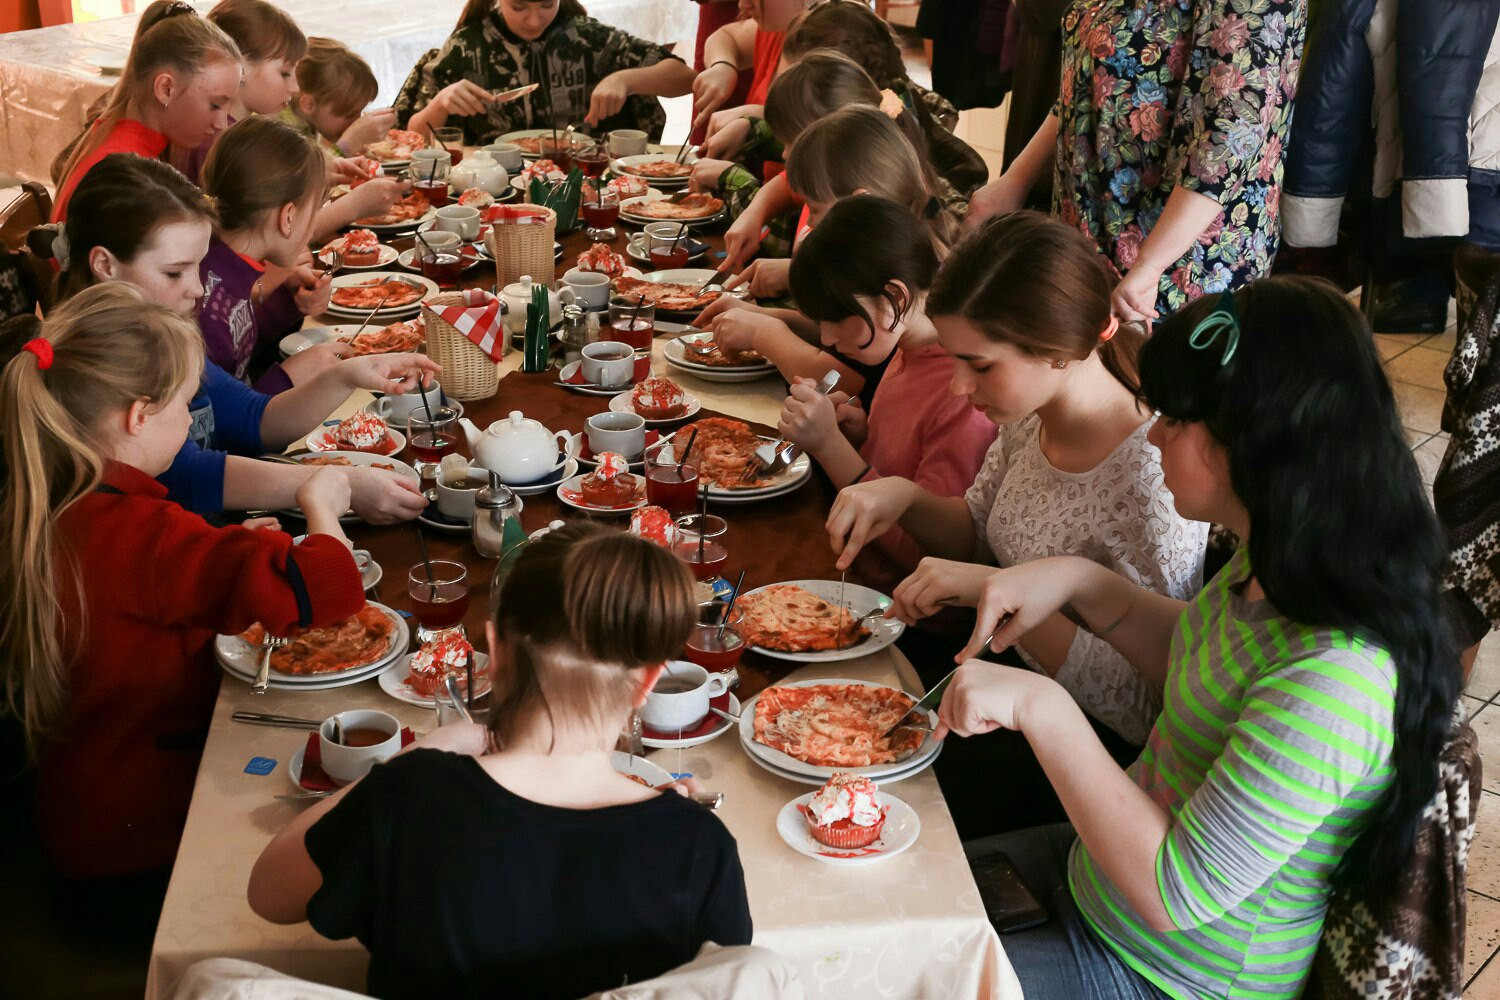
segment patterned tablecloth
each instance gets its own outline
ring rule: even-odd
[[[53,158],[82,128],[85,110],[119,78],[102,74],[101,67],[122,67],[139,15],[0,35],[0,173],[50,184],[49,167]],[[278,0],[308,35],[340,38],[370,63],[380,84],[377,105],[389,104],[417,59],[428,49],[440,45],[455,23],[464,0]],[[664,45],[694,37],[698,5],[686,0],[589,0],[589,15]],[[212,0],[195,0],[201,12],[212,8]]]

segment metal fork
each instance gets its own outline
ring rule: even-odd
[[[757,462],[745,468],[739,476],[738,482],[742,484],[750,483],[758,477],[773,475],[792,463],[797,448],[794,442],[786,442],[778,450],[769,464],[762,466]]]
[[[771,471],[781,458],[781,451],[788,440],[783,436],[772,443],[758,446],[753,453],[755,465],[747,467],[742,476],[742,482],[747,482],[763,472]],[[828,396],[836,387],[840,379],[840,371],[831,368],[821,379],[818,390],[821,395]]]
[[[328,263],[322,273],[332,279],[344,268],[344,257],[341,250],[325,248],[319,255],[320,258],[327,258]]]
[[[264,693],[268,690],[271,659],[273,651],[289,644],[290,638],[273,636],[268,633],[263,638],[261,646],[261,658],[257,673],[251,687],[252,693],[259,695]]]

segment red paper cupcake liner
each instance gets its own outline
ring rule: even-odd
[[[883,808],[881,816],[873,826],[860,826],[847,818],[822,827],[813,821],[812,816],[808,813],[808,823],[811,836],[820,843],[826,846],[843,849],[856,849],[870,846],[879,838],[886,818]]]

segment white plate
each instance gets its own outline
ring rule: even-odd
[[[657,749],[684,749],[694,747],[712,741],[731,729],[735,725],[732,721],[710,713],[711,717],[718,720],[720,724],[709,733],[695,737],[684,739],[658,738],[642,735],[643,744],[647,747]],[[741,708],[740,702],[732,692],[728,697],[728,713],[739,716]]]
[[[643,757],[631,755],[621,751],[612,751],[611,761],[613,768],[620,773],[640,777],[649,783],[655,789],[673,782],[672,774],[656,764]]]
[[[644,233],[629,236],[625,250],[625,255],[640,263],[651,264],[649,256],[644,247],[645,239]],[[689,262],[702,259],[708,252],[708,247],[688,256]],[[703,280],[707,281],[707,275]]]
[[[429,205],[428,210],[422,215],[416,218],[390,223],[370,223],[357,220],[350,224],[350,228],[360,228],[367,229],[379,235],[392,235],[409,231],[421,224],[436,217],[436,209]]]
[[[338,340],[349,340],[360,330],[359,324],[341,324],[328,326],[307,328],[288,334],[278,343],[281,354],[285,358],[313,346]]]
[[[905,760],[861,767],[831,767],[811,765],[754,740],[754,723],[759,694],[746,701],[740,715],[739,734],[742,745],[755,762],[782,776],[809,783],[822,784],[835,773],[851,773],[879,781],[908,777],[930,766],[941,749],[941,743],[927,734],[918,749]],[[804,687],[818,685],[858,685],[881,688],[891,686],[847,678],[823,678],[783,683],[771,686],[788,687]],[[936,713],[929,711],[929,720],[935,727],[937,723]]]
[[[884,774],[879,778],[879,784],[883,787],[893,784],[922,772],[931,766],[936,757],[942,752],[943,743],[938,743],[936,752],[931,757],[924,759],[915,765],[902,770]],[[825,784],[825,779],[811,776],[777,767],[766,761],[752,755],[755,763],[774,775],[796,783],[815,785]]]
[[[911,847],[920,836],[920,820],[915,810],[898,798],[883,792],[877,792],[879,798],[884,802],[885,822],[879,837],[868,847],[850,850],[830,847],[815,840],[809,830],[804,811],[816,793],[807,793],[787,803],[778,814],[776,824],[778,833],[787,844],[799,853],[835,867],[863,867],[894,857]]]
[[[327,673],[307,675],[285,674],[273,668],[270,672],[270,682],[273,687],[310,690],[344,686],[369,678],[405,652],[409,641],[409,630],[404,618],[390,608],[380,604],[370,602],[384,613],[390,622],[390,644],[384,655],[374,661],[333,674]],[[260,650],[236,635],[220,635],[214,637],[214,655],[226,672],[247,680],[253,679],[259,666]]]
[[[905,631],[905,623],[897,619],[876,618],[865,623],[871,631],[871,635],[845,649],[813,652],[793,653],[768,649],[759,646],[751,647],[763,655],[778,659],[807,663],[833,662],[856,658],[889,647]],[[875,609],[889,607],[892,602],[890,598],[873,589],[846,582],[843,586],[845,605],[852,615],[860,615]],[[838,581],[818,580],[793,580],[784,583],[802,588],[833,604],[837,603],[841,586]],[[747,597],[767,589],[762,587],[745,593]]]
[[[642,456],[628,462],[629,471],[639,474],[643,473],[645,468],[645,460],[664,444],[674,440],[675,432],[663,434],[659,433],[657,440],[647,445]],[[580,454],[577,460],[580,466],[592,470],[597,466],[597,461],[593,456],[585,457]]]
[[[444,532],[467,535],[472,531],[472,519],[453,518],[441,513],[437,507],[437,497],[435,488],[429,488],[423,492],[423,496],[428,500],[428,504],[417,516],[416,520],[425,525]]]
[[[301,780],[303,768],[305,762],[306,742],[305,740],[294,752],[287,764],[287,774],[299,792],[310,791],[301,786]]]
[[[640,201],[654,201],[661,200],[668,196],[663,192],[653,187],[648,189],[647,195],[629,199],[621,204],[620,218],[635,225],[643,226],[661,222],[677,224],[686,224],[689,229],[698,228],[717,223],[725,218],[725,212],[723,208],[711,215],[689,219],[677,218],[661,218],[636,214],[628,210],[627,206]]]
[[[394,271],[367,271],[349,274],[341,274],[333,279],[332,286],[336,289],[370,282],[374,279],[398,281],[422,287],[423,295],[417,300],[405,305],[383,308],[374,314],[372,323],[389,323],[401,318],[418,315],[422,301],[440,292],[439,285],[420,275]],[[371,314],[372,310],[340,306],[331,302],[326,313],[334,317],[345,318],[353,317],[363,321]]]
[[[362,271],[387,267],[398,259],[398,251],[393,247],[384,243],[378,245],[378,258],[376,262],[365,264],[354,264],[345,262],[342,266],[343,271]],[[318,259],[326,266],[332,266],[332,258],[326,253],[327,247],[324,252],[320,252]],[[342,243],[342,239],[329,242],[329,246]]]
[[[686,405],[684,412],[676,416],[664,419],[645,418],[647,426],[658,427],[677,423],[694,417],[702,408],[701,400],[694,394],[684,389],[684,401]],[[622,393],[614,396],[609,405],[610,410],[617,413],[634,413],[633,394]]]
[[[347,458],[353,465],[370,466],[376,463],[393,465],[395,473],[408,477],[414,482],[420,484],[420,476],[412,466],[398,459],[357,451],[337,451],[324,453],[324,457],[341,456]],[[301,519],[305,516],[298,507],[282,508],[278,513]],[[362,519],[351,511],[340,517],[340,522],[346,524],[360,523]],[[309,456],[300,454],[285,457],[298,461]]]
[[[435,708],[434,698],[421,695],[406,682],[413,653],[399,658],[378,675],[379,685],[386,694],[398,700],[418,707]],[[490,687],[487,674],[488,656],[484,653],[476,651],[474,655],[475,697],[481,697],[489,691]]]
[[[557,486],[555,492],[561,503],[578,510],[603,515],[625,515],[636,509],[647,505],[644,489],[644,479],[641,484],[641,494],[637,502],[629,506],[604,508],[587,505],[580,500],[569,497],[580,497],[582,474],[568,478]]]
[[[365,451],[353,448],[335,439],[332,430],[341,421],[331,420],[325,422],[306,437],[305,444],[309,451],[322,454],[360,451],[383,460],[400,453],[406,446],[406,436],[393,427],[388,427],[388,447],[379,451]]]
[[[708,380],[715,380],[715,376],[731,375],[758,378],[777,373],[776,366],[771,361],[731,366],[717,366],[705,364],[687,351],[685,344],[689,342],[701,344],[712,340],[712,334],[689,327],[690,331],[668,342],[663,349],[664,358],[671,364],[679,368],[691,371]]]
[[[574,361],[569,363],[559,370],[559,385],[566,389],[582,394],[598,396],[617,396],[632,390],[634,382],[618,388],[607,388],[592,384],[571,384],[566,381],[576,373],[581,365],[581,361]]]
[[[771,483],[760,487],[730,490],[716,485],[709,485],[708,497],[717,503],[749,503],[783,495],[795,491],[812,477],[812,460],[804,453],[799,453],[787,468],[776,474]],[[776,439],[760,434],[761,441],[772,443]],[[691,433],[690,425],[678,429],[678,433]]]
[[[376,586],[383,578],[383,567],[371,557],[362,573],[362,584],[366,593]]]
[[[632,168],[638,165],[657,162],[664,160],[671,161],[675,157],[648,153],[619,157],[611,160],[609,168],[612,173],[631,176],[647,181],[648,184],[665,188],[685,186],[691,180],[689,176],[655,178],[636,173]],[[696,162],[698,158],[695,153],[688,153],[681,161],[686,165],[690,166]]]

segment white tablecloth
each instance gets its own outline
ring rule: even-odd
[[[138,15],[0,35],[0,173],[50,184],[49,167],[53,158],[82,128],[85,110],[118,79],[101,73],[100,66],[123,66]],[[453,27],[464,0],[279,0],[307,35],[339,38],[369,62],[381,87],[376,104],[389,104],[414,64],[425,51],[441,44]],[[698,6],[690,0],[588,0],[589,15],[664,45],[693,38]],[[212,8],[212,0],[194,3],[203,12]]]

